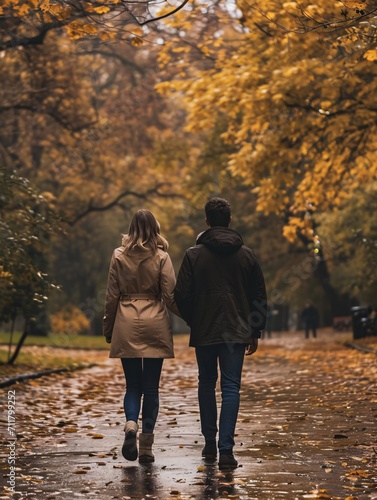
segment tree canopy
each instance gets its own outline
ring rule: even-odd
[[[360,33],[354,33],[354,28],[333,32],[326,36],[321,32],[312,31],[303,35],[296,29],[296,19],[290,11],[297,8],[296,1],[281,5],[274,2],[263,2],[263,8],[268,15],[256,9],[256,3],[242,2],[238,5],[242,12],[242,31],[225,27],[215,40],[203,36],[199,44],[207,66],[203,68],[203,63],[186,65],[180,51],[181,73],[175,81],[159,84],[162,92],[172,90],[183,92],[188,113],[187,130],[206,131],[215,129],[220,121],[225,125],[221,138],[235,149],[228,156],[227,168],[257,195],[257,209],[265,213],[275,212],[284,215],[288,223],[284,231],[288,238],[294,238],[297,229],[306,230],[302,216],[308,209],[322,211],[339,206],[356,187],[376,176],[374,154],[376,139],[376,65],[373,60],[376,43],[376,30],[372,23]],[[323,17],[338,8],[333,2],[319,2],[309,8]],[[161,55],[162,62],[177,51],[176,39],[167,44],[167,55]],[[182,14],[171,21],[173,26],[189,24],[193,21]],[[183,39],[181,45],[182,54],[193,52]],[[364,31],[369,31],[370,37],[366,37]]]
[[[11,48],[43,45],[46,35],[55,30],[64,30],[68,37],[74,40],[89,38],[96,38],[104,42],[114,40],[126,40],[135,45],[142,43],[140,36],[144,33],[141,27],[174,14],[186,5],[189,0],[183,0],[174,5],[167,1],[148,0],[144,1],[117,0],[3,0],[0,10],[0,51]]]
[[[313,259],[313,275],[317,276],[332,303],[337,301],[321,233],[322,215],[334,214],[346,204],[356,190],[362,189],[376,179],[377,171],[374,159],[376,143],[376,59],[377,32],[375,22],[375,2],[335,2],[325,0],[312,3],[290,2],[285,3],[240,1],[232,12],[227,4],[216,6],[213,15],[218,21],[210,23],[201,16],[200,7],[205,8],[204,4],[196,4],[196,11],[187,16],[184,11],[168,21],[170,37],[160,55],[160,64],[168,68],[175,62],[177,69],[175,79],[167,79],[157,86],[164,96],[182,96],[187,112],[186,131],[201,135],[205,145],[215,136],[223,142],[221,164],[231,178],[248,189],[250,197],[255,197],[255,209],[264,215],[275,214],[281,218],[285,238],[298,248],[303,244]]]

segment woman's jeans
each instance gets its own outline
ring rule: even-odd
[[[234,436],[240,401],[240,392],[241,376],[246,344],[225,343],[212,345],[196,347],[196,353],[199,375],[199,383],[198,392],[202,433],[206,440],[216,440],[217,426],[216,384],[218,376],[217,362],[219,362],[221,376],[220,383],[222,399],[219,423],[219,438],[218,447],[221,454],[232,454],[234,445]]]
[[[153,433],[157,418],[159,409],[159,384],[163,361],[161,358],[123,358],[121,359],[126,381],[126,392],[124,398],[124,409],[126,420],[138,421],[141,405],[141,400],[143,395],[142,410],[142,433]]]

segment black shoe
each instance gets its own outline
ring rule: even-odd
[[[233,454],[220,454],[218,465],[219,465],[219,469],[224,470],[236,469],[238,465],[238,463],[234,457]]]
[[[132,430],[128,430],[128,432],[126,432],[124,442],[122,448],[122,454],[125,459],[131,461],[135,461],[138,457],[138,453],[136,435],[137,435],[136,431]]]
[[[206,441],[206,443],[203,449],[202,450],[202,457],[206,459],[212,460],[216,459],[217,453],[216,441],[215,440],[213,441]]]

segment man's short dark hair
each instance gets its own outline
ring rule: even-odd
[[[205,212],[208,222],[211,227],[218,226],[228,227],[230,222],[231,216],[231,211],[229,202],[222,198],[217,197],[209,199],[205,206]]]

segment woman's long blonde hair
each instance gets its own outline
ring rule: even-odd
[[[141,209],[135,213],[130,223],[128,234],[123,236],[122,244],[125,248],[125,253],[126,253],[135,248],[139,248],[145,250],[151,250],[156,253],[158,247],[161,247],[165,252],[168,248],[168,242],[160,234],[160,226],[154,215],[149,210]]]

